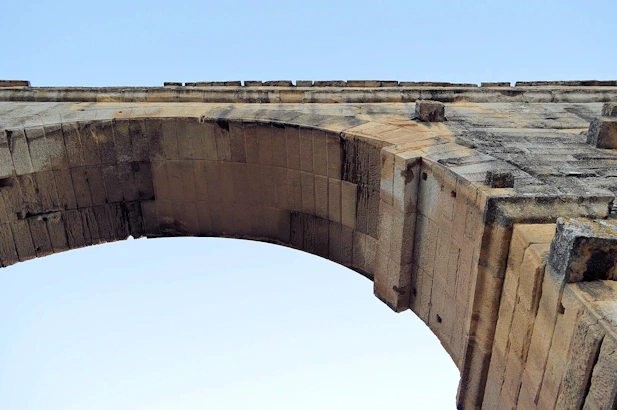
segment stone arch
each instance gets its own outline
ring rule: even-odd
[[[22,86],[0,90],[0,258],[1,266],[63,250],[133,236],[213,235],[245,237],[284,244],[318,254],[356,270],[373,280],[375,294],[396,312],[410,308],[431,328],[462,372],[457,405],[469,409],[517,400],[518,392],[528,388],[524,399],[538,404],[538,373],[533,381],[517,379],[522,368],[543,372],[545,368],[511,355],[506,339],[520,347],[535,341],[521,336],[520,325],[529,329],[535,312],[522,305],[515,285],[522,277],[541,277],[517,270],[517,258],[534,245],[547,245],[551,238],[534,235],[538,224],[554,224],[559,217],[614,218],[614,184],[607,182],[613,173],[615,154],[582,141],[592,115],[600,115],[600,103],[615,98],[615,84],[589,88],[584,83],[516,84],[486,83],[475,89],[412,83],[360,85],[309,84],[293,87],[289,83],[260,85],[172,84],[162,88],[41,88]],[[445,101],[446,123],[424,122],[413,115],[417,98]],[[603,121],[610,124],[612,102],[602,108]],[[541,262],[544,254],[536,247],[528,253]],[[558,389],[545,394],[546,401],[557,401]],[[578,397],[584,397],[584,384],[577,383]],[[537,262],[532,272],[542,272],[544,264]],[[555,388],[563,380],[553,372]],[[516,304],[517,322],[510,308]]]
[[[0,224],[2,266],[75,248],[132,237],[193,236],[221,236],[253,239],[282,244],[319,255],[349,267],[372,279],[375,273],[379,204],[380,146],[369,142],[342,138],[341,134],[316,127],[307,127],[276,121],[213,118],[186,116],[138,117],[65,122],[5,130],[8,160],[2,170]]]
[[[96,110],[65,114],[59,121],[48,120],[37,126],[31,122],[5,130],[5,148],[0,151],[7,159],[0,173],[0,261],[3,266],[53,253],[128,237],[215,236],[244,238],[277,243],[309,252],[349,267],[374,281],[375,295],[397,312],[411,308],[436,334],[459,368],[463,368],[473,290],[473,277],[482,234],[482,206],[476,186],[430,157],[437,154],[462,155],[471,152],[436,135],[444,130],[417,125],[413,128],[362,121],[355,116],[338,117],[273,110],[275,114],[221,109],[205,112],[188,106],[164,110],[155,107],[144,113],[113,107],[93,115]]]
[[[407,121],[389,123],[364,120],[353,114],[333,115],[297,112],[280,107],[268,110],[182,105],[136,109],[104,104],[89,109],[78,104],[55,118],[16,120],[6,130],[0,146],[0,263],[4,266],[56,252],[132,237],[199,236],[225,236],[273,242],[319,255],[357,271],[373,281],[375,295],[397,312],[411,308],[434,332],[461,371],[465,360],[474,289],[473,278],[483,232],[482,217],[483,204],[477,186],[443,166],[438,158],[468,155],[474,151],[454,144],[441,126],[432,127]]]

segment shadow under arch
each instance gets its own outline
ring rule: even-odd
[[[171,115],[135,115],[117,112],[108,118],[61,122],[6,130],[7,142],[13,157],[14,174],[0,180],[3,207],[0,222],[0,260],[3,266],[45,255],[99,243],[142,237],[201,236],[244,238],[281,244],[315,254],[353,269],[374,280],[377,254],[381,144],[377,141],[349,138],[328,127],[328,117],[310,116],[310,122],[325,126],[303,125],[305,114],[287,114],[287,119],[225,118],[224,112],[213,117],[185,111]],[[351,125],[365,122],[352,117],[343,119]]]

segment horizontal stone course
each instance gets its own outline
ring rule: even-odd
[[[30,81],[22,80],[0,80],[0,88],[7,87],[30,87]]]

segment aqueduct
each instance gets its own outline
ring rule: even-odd
[[[46,88],[19,81],[0,81],[0,261],[2,266],[84,246],[127,238],[190,235],[250,238],[292,246],[350,267],[374,281],[374,294],[395,311],[411,309],[433,330],[462,373],[457,400],[459,409],[496,408],[567,408],[606,409],[617,407],[617,272],[617,227],[613,203],[617,187],[617,81],[458,84],[379,81],[300,81],[201,83],[166,83],[164,87],[98,88]]]

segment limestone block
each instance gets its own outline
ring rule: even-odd
[[[492,188],[514,188],[514,176],[511,172],[505,171],[496,171],[490,170],[486,172],[485,184]]]
[[[499,409],[515,409],[520,389],[521,377],[525,363],[518,355],[509,354],[506,364],[504,381],[501,390]]]
[[[201,235],[206,235],[212,232],[212,227],[210,215],[209,203],[206,201],[197,201],[195,207],[196,205],[197,218],[199,226],[199,230]],[[147,202],[142,202],[142,211],[144,214],[144,222],[146,233],[148,232],[148,228],[150,227],[148,218],[150,215],[150,210],[148,209],[148,214],[146,214],[146,210],[144,206]]]
[[[140,119],[131,119],[129,122],[129,131],[131,140],[133,161],[149,161],[150,159],[149,145],[146,124],[144,120]],[[191,149],[194,150],[197,144],[194,142]],[[119,148],[115,146],[116,156],[118,156],[117,152]]]
[[[415,107],[415,113],[416,117],[422,121],[427,122],[443,122],[445,119],[445,107],[443,103],[437,101],[423,100],[417,100]]]
[[[353,231],[353,254],[352,265],[356,268],[362,271],[366,271],[365,265],[366,253],[366,235],[358,231]]]
[[[413,261],[431,276],[433,276],[436,254],[439,229],[438,223],[422,215],[418,215],[416,222],[413,258]]]
[[[336,222],[330,221],[328,230],[329,246],[329,259],[333,261],[338,263],[342,263],[343,259],[342,250],[342,225]]]
[[[0,80],[0,87],[4,88],[5,87],[30,87],[30,81],[24,80]]]
[[[216,234],[222,232],[221,219],[222,208],[221,207],[221,202],[217,201],[211,201],[205,202],[201,201],[197,201],[196,206],[198,223],[200,224],[200,231],[205,234],[215,235]],[[157,202],[157,210],[158,208],[158,201]]]
[[[220,169],[218,162],[210,161],[205,161],[206,173],[206,184],[208,192],[208,197],[210,202],[221,202],[222,200],[221,192],[222,192],[221,184]],[[266,171],[263,166],[258,169],[261,171],[259,175],[262,182],[262,188]],[[264,197],[265,199],[265,192],[271,193],[263,188],[259,189],[263,189]]]
[[[84,226],[82,221],[81,214],[78,210],[68,210],[63,213],[63,218],[66,230],[68,243],[70,249],[74,249],[80,247],[87,246],[86,239],[84,233]]]
[[[370,80],[348,80],[347,82],[347,86],[350,87],[379,87],[380,85],[380,81]]]
[[[12,161],[17,175],[26,174],[30,173],[34,171],[28,147],[25,131],[22,129],[15,129],[11,130],[6,130],[5,133],[12,156]]]
[[[417,208],[418,196],[418,186],[420,179],[420,159],[417,154],[410,152],[396,154],[394,158],[393,193],[393,205],[405,214],[415,213]]]
[[[313,171],[316,175],[327,176],[328,174],[328,159],[327,152],[328,154],[327,138],[326,133],[322,131],[311,131],[312,137],[313,149],[312,147],[313,155]],[[307,138],[306,136],[303,138]]]
[[[153,160],[162,160],[165,158],[163,146],[163,126],[164,120],[157,118],[149,118],[145,121],[145,125],[148,143],[149,154],[149,158]],[[70,160],[70,153],[68,149],[68,143],[67,145],[67,151]],[[117,152],[120,152],[121,148],[119,148]],[[125,133],[128,135],[128,129]],[[66,131],[65,133],[65,142],[66,140]],[[129,138],[126,135],[124,138]],[[126,159],[130,161],[130,158]]]
[[[602,115],[605,116],[609,117],[613,117],[617,116],[617,103],[613,102],[608,102],[603,105],[602,111]]]
[[[92,198],[90,192],[90,188],[87,180],[86,167],[81,167],[77,168],[71,168],[71,178],[73,183],[73,187],[75,192],[76,202],[78,207],[88,207],[92,205]]]
[[[245,145],[246,159],[247,163],[255,164],[259,164],[259,141],[257,137],[257,124],[245,123],[243,125],[243,132],[245,141]],[[204,142],[206,137],[204,134]]]
[[[25,129],[25,133],[32,165],[34,172],[51,168],[50,152],[50,148],[47,143],[44,127],[32,127]]]
[[[32,238],[28,222],[27,220],[19,220],[11,223],[12,230],[19,261],[23,261],[35,258],[36,254],[35,247]]]
[[[265,81],[262,86],[268,86],[285,87],[289,87],[293,86],[292,81],[288,80],[275,80],[271,81]]]
[[[538,408],[553,408],[559,396],[559,393],[562,389],[562,382],[567,369],[568,362],[571,356],[573,340],[575,333],[579,328],[582,330],[586,325],[580,322],[581,310],[581,305],[574,300],[568,292],[564,292],[562,300],[557,302],[559,305],[557,309],[556,316],[557,316],[551,341],[547,346],[548,352],[541,385],[539,388],[538,399]],[[533,365],[538,368],[542,365],[542,361],[535,363],[530,362],[533,360],[529,357],[527,362],[528,366]],[[562,307],[566,306],[565,311]]]
[[[615,379],[617,372],[617,343],[613,337],[607,335],[602,342],[598,359],[593,369],[590,388],[585,401],[584,409],[614,409],[617,403],[617,383]]]
[[[176,121],[177,154],[177,159],[192,159],[194,152],[192,145],[193,145],[191,135],[188,129],[187,119],[183,118],[177,118]]]
[[[531,244],[525,253],[524,259],[520,269],[518,299],[522,306],[529,311],[535,316],[541,294],[541,289],[545,265],[544,261],[550,250],[550,244]]]
[[[341,181],[339,180],[328,178],[328,219],[334,222],[341,223]]]
[[[313,173],[300,172],[301,180],[302,211],[306,214],[310,215],[314,215],[316,206],[315,201],[315,186]],[[350,207],[346,202],[346,197],[345,195],[346,191],[345,182],[343,182],[342,197],[342,218],[343,224],[347,223],[351,225],[352,221],[346,218],[351,217],[349,210],[345,211],[345,206]],[[354,193],[353,212],[355,212],[355,190]],[[352,228],[355,226],[345,225]]]
[[[317,87],[343,87],[347,86],[347,81],[337,80],[331,81],[333,80],[323,81],[317,80],[315,81],[314,82],[314,86]]]
[[[37,257],[45,256],[53,253],[52,243],[47,230],[47,225],[45,221],[41,215],[36,217],[28,218],[27,220],[32,238],[32,242],[34,246],[34,250]]]
[[[476,264],[476,245],[466,240],[462,245],[460,249],[459,264],[457,269],[456,292],[457,303],[462,304],[467,308],[470,302],[470,292],[472,281],[472,272],[474,272],[474,264]]]
[[[262,186],[262,196],[264,201],[264,205],[270,207],[276,207],[276,176],[278,172],[277,168],[270,166],[262,165],[260,168],[261,172]],[[290,185],[294,179],[294,175],[288,172],[287,174],[288,182]],[[210,180],[208,180],[208,186],[211,187],[214,183],[210,183]],[[300,211],[297,206],[296,209],[291,210]],[[220,184],[220,181],[215,182]]]
[[[47,227],[49,234],[53,251],[53,252],[57,253],[63,251],[70,249],[69,248],[66,232],[61,212],[55,212],[47,215],[46,218]]]
[[[481,82],[481,87],[510,87],[512,83],[508,82]]]
[[[300,171],[292,169],[287,169],[287,183],[289,206],[290,211],[303,212],[302,174]],[[340,214],[340,200],[339,198],[338,205],[339,216]],[[276,173],[278,169],[273,167],[274,173]],[[276,175],[273,176],[276,182]],[[340,216],[339,217],[338,222],[340,222]],[[339,188],[340,186],[340,180],[339,182]]]
[[[340,179],[342,174],[342,166],[343,162],[342,157],[342,151],[341,147],[340,138],[336,136],[327,136],[327,150],[328,172],[328,177],[333,178]]]
[[[179,159],[178,150],[178,146],[176,133],[177,131],[177,118],[171,118],[169,119],[163,119],[161,125],[161,151],[165,159]]]
[[[354,230],[356,226],[356,212],[357,190],[357,185],[346,181],[341,181],[341,200],[342,224]]]
[[[601,117],[592,121],[589,127],[587,138],[587,143],[598,148],[617,149],[617,118],[605,117]]]
[[[617,222],[601,220],[595,221],[571,218],[560,218],[557,223],[556,234],[551,246],[549,261],[553,273],[559,277],[564,278],[566,282],[572,282],[602,279],[617,279]]]
[[[537,315],[534,322],[527,357],[527,361],[525,371],[523,375],[523,386],[535,400],[538,396],[544,374],[547,361],[553,340],[554,331],[558,317],[562,309],[561,300],[562,282],[558,281],[554,276],[547,272],[543,278],[542,290]],[[576,309],[572,308],[567,310],[567,317],[570,322],[566,321],[566,317],[562,317],[560,325],[563,329],[564,323],[569,323],[573,320],[577,320],[578,314]],[[566,336],[558,334],[558,340],[563,340]]]
[[[17,252],[15,246],[15,242],[11,227],[8,223],[0,224],[0,262],[2,267],[4,267],[17,263],[19,260]]]
[[[299,136],[299,145],[300,167],[301,171],[312,173],[313,171],[313,133],[308,130],[301,130]]]
[[[86,180],[89,186],[89,189],[93,205],[101,205],[108,202],[107,197],[103,176],[101,171],[101,167],[85,167]],[[130,198],[133,199],[138,199],[136,198]]]
[[[42,213],[46,213],[60,209],[60,207],[53,171],[50,170],[46,171],[41,171],[33,175],[35,190],[40,207]]]
[[[565,360],[557,354],[551,353],[548,358],[540,392],[539,395],[537,405],[539,409],[553,409],[555,408],[566,366]]]
[[[217,120],[212,128],[216,145],[217,160],[221,161],[231,161],[231,150],[230,129],[229,122],[224,120]],[[260,159],[263,153],[267,150],[267,157],[271,160],[272,155],[271,138],[264,138],[265,147],[261,147],[261,138],[260,139]],[[267,161],[263,162],[259,161],[268,165],[272,163]],[[259,134],[258,137],[261,137]]]
[[[288,152],[287,147],[287,139],[286,137],[287,133],[285,127],[279,124],[272,124],[269,131],[271,137],[272,161],[272,165],[283,168],[287,167],[287,156]],[[297,135],[297,130],[295,134]],[[233,158],[230,159],[233,161]]]
[[[239,193],[234,185],[234,180],[235,164],[230,162],[220,162],[219,167],[220,171],[221,199],[223,203],[233,203],[237,202],[237,196]],[[193,195],[191,194],[185,193],[187,187],[184,184],[186,176],[185,176],[187,167],[191,163],[186,164],[182,163],[179,172],[179,178],[181,193],[181,200],[193,200],[193,198],[187,197],[184,195]],[[169,171],[170,179],[170,185],[173,184],[171,171]],[[273,175],[276,175],[276,171],[273,171]]]
[[[353,257],[353,231],[351,228],[341,225],[341,263],[346,266],[351,266]]]
[[[233,162],[230,165],[232,177],[234,193],[234,200],[236,203],[247,204],[249,199],[248,190],[249,192],[248,183],[247,166],[245,163]],[[192,202],[196,200],[195,184],[194,174],[190,171],[192,161],[187,163],[187,167],[185,171],[188,174],[184,181],[185,192],[192,191],[187,196],[188,200]]]
[[[589,314],[583,314],[577,325],[573,339],[572,352],[564,376],[562,386],[557,403],[557,408],[581,408],[584,402],[592,372],[597,360],[604,333],[596,319],[591,318]]]
[[[77,128],[81,144],[81,148],[83,157],[84,165],[101,165],[101,159],[100,150],[98,142],[99,138],[104,139],[109,138],[102,134],[102,129],[98,129],[98,122],[77,122]]]

